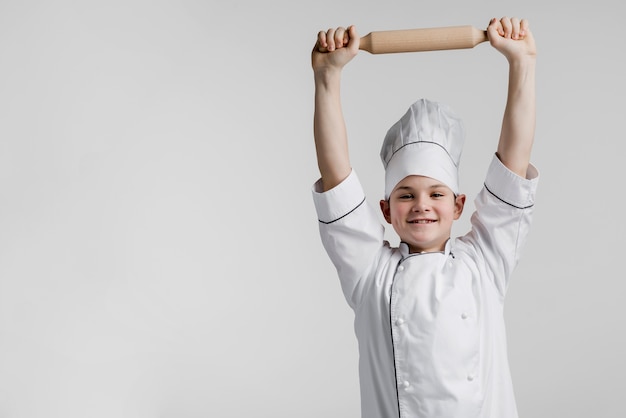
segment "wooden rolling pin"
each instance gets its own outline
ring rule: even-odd
[[[453,49],[463,49],[472,48],[479,44],[488,40],[487,33],[485,30],[481,30],[470,25],[458,26],[401,30],[382,31],[372,32],[360,38],[360,44],[359,49],[374,54],[429,51]]]

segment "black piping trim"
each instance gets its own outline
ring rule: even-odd
[[[318,219],[319,222],[327,225],[335,222],[349,215],[357,209],[364,203],[366,199],[364,197],[363,200],[354,208],[347,213],[336,219],[328,222],[323,221]]]
[[[435,145],[438,146],[444,150],[449,157],[452,162],[453,162],[454,166],[458,168],[458,165],[454,160],[446,148],[442,145],[436,142],[430,141],[416,141],[405,144],[393,152],[387,163],[384,168],[386,168],[391,160],[395,155],[398,152],[405,147],[414,144],[422,143]]]
[[[502,202],[508,205],[518,209],[528,209],[534,206],[534,204],[532,204],[528,206],[522,207],[511,204],[511,203],[504,200],[498,196],[488,188],[486,184],[484,184],[485,189],[493,196]]]
[[[395,386],[397,403],[398,411],[398,417],[401,418],[398,384],[397,371],[395,357],[395,347],[393,337],[393,321],[392,316],[391,309],[393,294],[393,289],[395,282],[395,273],[394,273],[390,290],[389,310],[390,328],[390,339],[392,347],[392,355],[394,370]],[[401,259],[395,269],[397,269],[400,264],[404,259]]]

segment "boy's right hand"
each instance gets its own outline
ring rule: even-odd
[[[487,28],[487,32],[490,44],[505,56],[509,63],[527,59],[534,59],[536,55],[536,47],[534,39],[529,27],[529,21],[526,19],[504,17],[499,20],[495,18],[491,19]]]
[[[312,66],[315,73],[321,70],[340,70],[351,60],[356,56],[359,50],[359,44],[360,38],[354,25],[347,28],[340,27],[326,31],[319,31],[317,40],[312,52]]]

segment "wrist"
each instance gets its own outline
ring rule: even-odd
[[[341,69],[336,68],[332,67],[322,67],[314,70],[314,77],[315,85],[319,87],[326,87],[333,86],[339,83],[341,76]]]
[[[513,79],[519,79],[526,80],[530,78],[533,78],[536,71],[536,61],[534,57],[525,57],[523,58],[509,61],[509,76]]]
[[[526,68],[534,68],[536,61],[536,54],[526,54],[519,56],[513,56],[508,59],[509,64],[511,67]]]

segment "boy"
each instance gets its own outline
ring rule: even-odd
[[[358,339],[362,418],[471,418],[517,418],[517,413],[507,356],[503,303],[509,280],[528,232],[539,172],[529,163],[535,128],[535,44],[526,19],[506,18],[490,20],[487,30],[490,44],[507,58],[509,65],[509,89],[499,142],[471,219],[472,230],[453,242],[450,238],[452,224],[462,213],[466,197],[458,191],[458,167],[463,141],[462,123],[448,106],[419,99],[387,133],[381,151],[385,174],[385,197],[379,204],[386,221],[391,224],[402,242],[396,249],[383,239],[383,229],[365,197],[357,176],[350,164],[346,130],[340,103],[340,70],[358,53],[359,37],[354,26],[320,32],[312,56],[315,85],[314,137],[321,178],[314,185],[313,195],[323,244],[336,268],[346,300],[355,313],[355,332]]]

